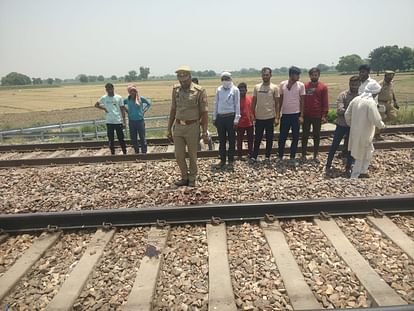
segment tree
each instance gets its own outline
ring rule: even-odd
[[[78,80],[82,83],[88,83],[88,76],[84,74],[81,74],[75,79]]]
[[[362,59],[359,55],[353,54],[352,55],[342,56],[339,61],[338,66],[337,64],[336,68],[338,71],[348,73],[358,71],[359,66],[363,64],[364,63]]]
[[[54,78],[49,78],[47,79],[46,80],[47,84],[52,85],[54,80],[52,79]]]
[[[32,83],[32,80],[27,76],[23,74],[15,72],[12,72],[10,73],[4,77],[2,77],[1,82],[2,85],[28,85]]]
[[[331,67],[325,64],[319,64],[316,66],[321,72],[325,72],[329,71],[330,68]]]
[[[32,78],[33,85],[38,85],[42,84],[42,79],[40,78]]]
[[[129,81],[127,82],[136,81],[138,80],[137,72],[134,70],[132,70],[128,72]]]
[[[103,75],[99,75],[97,78],[97,80],[102,82],[102,81],[106,80],[105,79]]]
[[[402,70],[400,71],[408,70],[414,67],[414,50],[408,47],[400,48],[396,45],[393,46],[382,46],[375,49],[370,52],[369,56],[371,68],[378,73],[384,70]]]
[[[88,82],[96,82],[97,80],[97,76],[93,75],[89,75],[88,78]]]
[[[109,78],[113,81],[117,80],[117,76],[115,75],[113,75]]]
[[[56,78],[55,77],[54,82],[58,84],[62,83],[62,79],[58,78]]]
[[[148,67],[142,67],[141,65],[140,69],[139,67],[140,73],[138,77],[139,80],[147,80],[148,78],[148,76],[150,72],[150,68]]]

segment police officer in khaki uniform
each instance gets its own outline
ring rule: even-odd
[[[378,102],[381,108],[381,105],[385,106],[385,112],[380,111],[382,118],[384,122],[390,122],[395,120],[397,112],[396,111],[399,107],[397,102],[393,88],[393,83],[392,81],[395,75],[394,71],[386,70],[384,76],[384,80],[380,82],[382,88],[378,96]]]
[[[385,72],[383,81],[380,82],[381,87],[381,91],[378,95],[378,108],[381,116],[384,123],[389,123],[395,120],[397,115],[396,109],[400,109],[399,108],[395,95],[393,88],[393,83],[392,81],[396,72],[390,70],[386,70]],[[375,137],[376,140],[382,140],[379,134],[379,129],[376,128]]]
[[[179,84],[174,85],[172,95],[172,102],[167,130],[167,138],[174,141],[176,160],[181,172],[181,180],[174,183],[178,186],[186,186],[195,187],[197,171],[197,151],[200,134],[200,122],[202,130],[202,136],[205,143],[208,143],[208,136],[207,132],[208,120],[208,109],[206,92],[204,88],[192,82],[191,77],[191,69],[187,66],[182,66],[176,70],[177,77]],[[187,146],[189,158],[189,169],[186,162],[186,146]],[[175,123],[174,132],[172,134],[172,127]]]

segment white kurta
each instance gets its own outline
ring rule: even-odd
[[[372,157],[374,149],[372,141],[375,133],[375,127],[384,128],[385,126],[381,119],[381,116],[377,108],[377,102],[371,97],[365,97],[357,96],[350,103],[345,113],[345,119],[350,128],[350,132],[348,148],[354,158],[360,160],[370,160]]]

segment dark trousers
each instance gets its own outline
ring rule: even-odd
[[[248,152],[249,157],[251,157],[253,152],[253,126],[245,128],[240,126],[237,130],[237,150],[238,156],[242,157],[242,146],[245,135],[245,133],[247,134]]]
[[[147,144],[145,136],[145,124],[144,120],[129,120],[129,131],[132,145],[133,145],[135,152],[135,153],[139,153],[139,147],[141,147],[141,150],[143,154],[147,153]],[[140,142],[138,145],[138,141],[137,137],[139,136]]]
[[[262,140],[264,131],[266,131],[266,144],[265,155],[266,157],[270,157],[273,144],[274,130],[274,118],[263,120],[256,119],[255,130],[254,148],[252,156],[252,158],[257,159],[261,142]]]
[[[124,139],[123,127],[122,124],[106,124],[107,128],[107,134],[109,142],[109,147],[111,151],[111,154],[115,155],[115,152],[114,131],[116,131],[117,137],[121,147],[123,154],[126,154],[126,145]]]
[[[285,146],[289,131],[292,129],[292,141],[290,149],[290,159],[294,159],[296,155],[296,152],[299,139],[299,130],[300,124],[299,119],[300,113],[295,113],[293,114],[283,114],[281,118],[280,125],[280,133],[278,145],[278,152],[279,158],[283,158]]]
[[[332,144],[330,148],[327,160],[326,167],[331,167],[334,156],[343,138],[345,138],[344,143],[344,150],[346,158],[346,168],[349,169],[351,168],[352,160],[352,158],[349,151],[348,150],[348,145],[350,129],[349,127],[345,126],[336,125],[336,127]]]
[[[306,156],[306,152],[307,148],[308,140],[310,133],[310,129],[312,125],[312,133],[314,145],[314,156],[316,157],[318,153],[320,142],[321,120],[321,118],[315,118],[305,117],[304,120],[303,124],[302,143],[302,156]]]
[[[215,123],[217,128],[219,139],[219,152],[221,161],[224,162],[226,161],[226,154],[228,157],[228,161],[233,163],[235,152],[235,138],[234,119],[234,115],[231,116],[221,117],[218,115]],[[228,152],[226,152],[226,145],[228,139],[229,147]]]

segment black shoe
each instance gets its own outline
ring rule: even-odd
[[[189,184],[189,180],[186,180],[182,179],[173,183],[178,187],[184,186],[188,186]]]
[[[226,162],[224,161],[220,161],[216,166],[216,168],[221,169],[223,169],[225,166]]]

